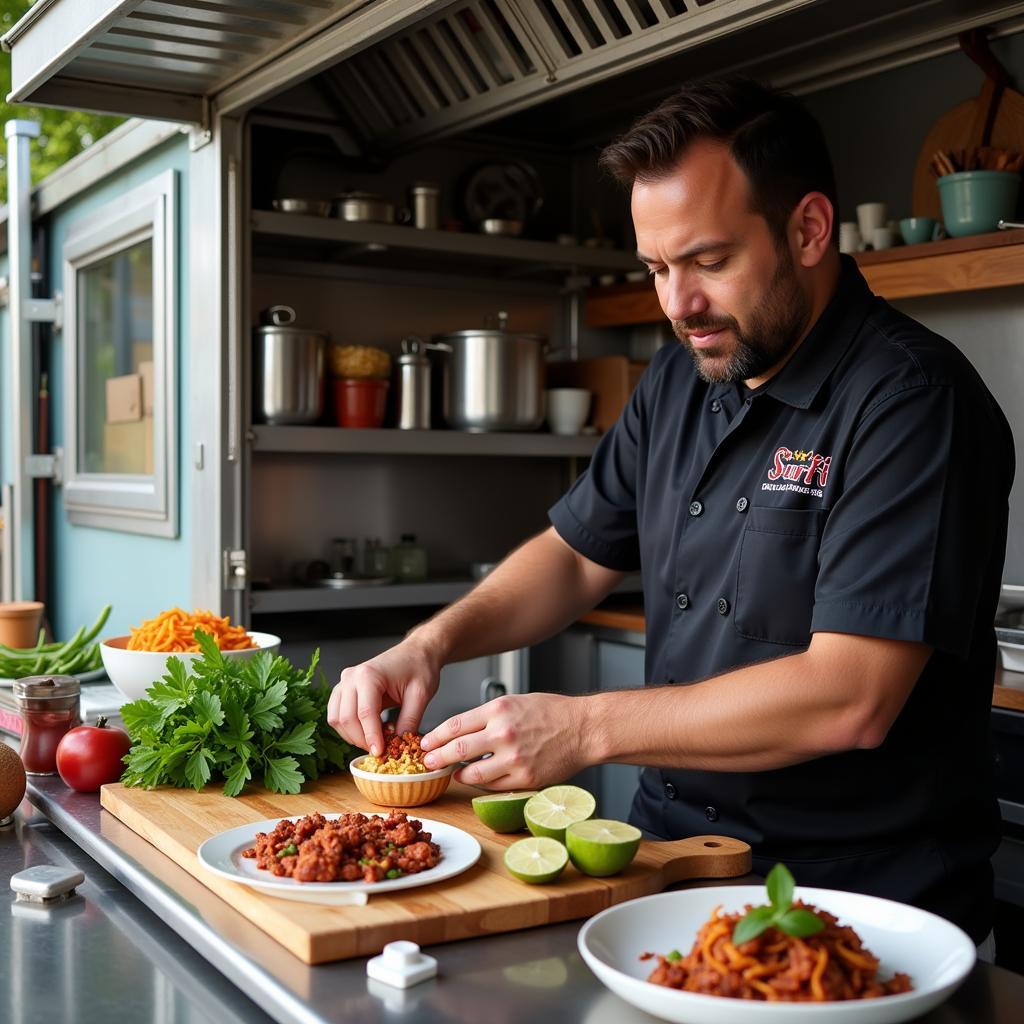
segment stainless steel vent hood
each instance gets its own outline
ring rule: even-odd
[[[1024,4],[1016,0],[670,0],[40,0],[1,41],[12,54],[12,100],[206,124],[211,106],[225,114],[241,114],[311,80],[367,151],[383,152],[478,126],[596,84],[647,71],[671,64],[676,78],[745,66],[790,87],[815,76],[819,86],[955,48],[956,33],[984,24],[1001,32],[1018,31]]]

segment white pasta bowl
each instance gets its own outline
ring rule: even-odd
[[[200,652],[159,652],[128,650],[129,635],[101,640],[100,649],[104,668],[113,685],[129,700],[145,699],[147,689],[166,674],[168,657],[180,658],[187,671],[193,661],[202,657]],[[269,651],[276,654],[280,647],[281,637],[261,632],[247,632],[247,636],[257,645],[253,648],[222,652],[225,658],[245,660],[263,651]]]
[[[685,956],[692,947],[699,929],[719,904],[727,914],[767,902],[763,886],[712,886],[653,895],[613,906],[588,920],[578,935],[578,948],[587,965],[611,991],[634,1006],[663,1019],[684,1024],[833,1024],[890,1024],[915,1019],[945,1000],[962,982],[976,962],[975,945],[961,929],[936,915],[893,901],[829,889],[797,887],[796,897],[836,916],[841,924],[852,925],[866,948],[880,959],[879,978],[887,981],[896,971],[909,974],[914,991],[872,999],[817,1003],[761,1002],[679,991],[645,981],[658,961],[638,959],[643,952],[666,953],[676,948]]]

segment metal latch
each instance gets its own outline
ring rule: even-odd
[[[63,449],[58,447],[50,454],[40,453],[28,455],[25,460],[25,470],[27,477],[35,479],[50,479],[56,487],[62,483],[63,459]]]
[[[223,589],[241,591],[246,589],[248,576],[247,555],[246,550],[224,550],[223,555]]]
[[[52,299],[31,298],[25,301],[26,319],[31,322],[52,324],[56,330],[61,330],[63,325],[62,293],[57,292]]]
[[[201,118],[200,122],[189,126],[189,146],[191,152],[195,152],[211,142],[213,137],[212,126],[212,112],[209,98],[204,96],[201,105]]]

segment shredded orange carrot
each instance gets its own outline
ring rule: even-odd
[[[211,635],[221,650],[237,650],[250,649],[256,646],[242,626],[230,624],[230,618],[217,616],[208,610],[189,613],[179,607],[163,611],[153,619],[144,621],[140,627],[132,627],[127,649],[138,651],[163,652],[198,652],[200,648],[194,637],[194,630],[198,628]]]

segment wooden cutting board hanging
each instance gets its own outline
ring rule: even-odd
[[[961,51],[984,71],[986,76],[979,95],[956,106],[939,117],[931,127],[920,150],[915,167],[912,194],[912,211],[914,216],[927,216],[942,220],[940,199],[936,180],[929,171],[929,160],[938,149],[953,151],[987,145],[1024,153],[1024,95],[1009,87],[1010,76],[989,50],[983,29],[974,31],[959,36]]]

